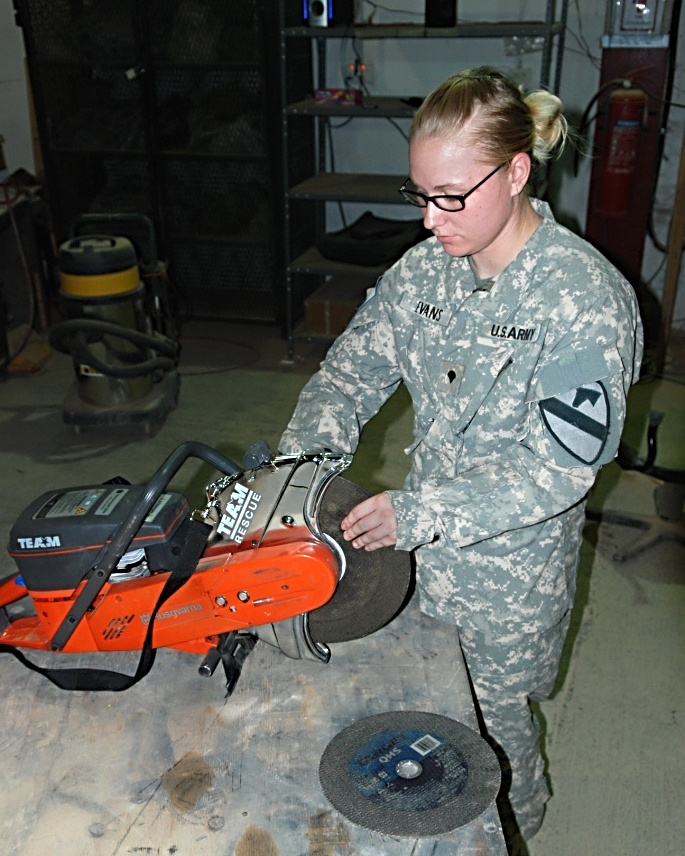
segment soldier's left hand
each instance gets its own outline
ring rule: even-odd
[[[397,520],[389,493],[382,493],[373,496],[363,501],[353,508],[341,523],[344,539],[351,542],[356,549],[363,548],[368,551],[372,551],[381,547],[394,545],[397,541]]]

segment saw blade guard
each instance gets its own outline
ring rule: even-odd
[[[389,623],[404,607],[413,594],[414,572],[410,552],[386,546],[373,551],[357,550],[342,536],[341,523],[350,510],[371,495],[365,489],[341,476],[351,462],[351,455],[315,451],[296,455],[265,458],[258,468],[221,479],[209,486],[205,520],[214,526],[210,540],[221,546],[226,537],[233,538],[235,550],[277,542],[287,533],[300,540],[309,537],[328,546],[337,560],[339,571],[335,592],[321,606],[287,620],[254,628],[259,638],[279,648],[290,657],[328,660],[328,644],[348,641],[370,635]],[[244,520],[251,513],[249,526]]]
[[[235,552],[260,548],[285,542],[313,539],[323,542],[334,554],[339,568],[338,581],[345,575],[346,555],[336,540],[327,533],[321,523],[321,506],[326,489],[333,479],[349,467],[352,461],[352,455],[327,451],[307,451],[291,455],[273,455],[255,467],[236,474],[219,478],[207,486],[207,504],[199,517],[212,527],[205,556],[214,550],[229,549]],[[330,650],[325,642],[313,640],[309,628],[308,614],[301,614],[284,621],[255,627],[253,632],[263,641],[278,648],[289,657],[296,659],[310,659],[326,662],[330,659]]]
[[[345,557],[338,545],[323,529],[319,523],[320,506],[326,487],[333,478],[348,468],[352,461],[352,455],[323,451],[313,451],[290,455],[275,455],[255,468],[219,478],[207,486],[207,506],[198,516],[212,527],[207,546],[216,545],[229,546],[235,551],[255,548],[302,536],[306,530],[331,548],[339,561],[342,577],[345,567]]]

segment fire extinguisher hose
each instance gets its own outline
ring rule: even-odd
[[[639,82],[626,78],[615,78],[608,81],[599,88],[593,95],[588,102],[585,108],[579,123],[577,133],[578,137],[582,138],[586,128],[590,123],[590,112],[593,106],[597,101],[607,90],[612,89],[627,88],[631,87],[644,89]],[[578,175],[580,152],[577,146],[574,155],[574,175]]]

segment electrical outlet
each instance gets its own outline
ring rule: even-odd
[[[373,68],[372,64],[367,63],[362,60],[355,60],[354,62],[350,62],[348,66],[348,78],[350,82],[357,81],[360,85],[373,83]]]
[[[608,9],[609,22],[608,31],[617,34],[657,34],[662,30],[664,11],[664,3],[657,0],[613,0]]]

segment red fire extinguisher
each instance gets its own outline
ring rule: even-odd
[[[616,218],[626,215],[630,209],[630,200],[641,132],[645,123],[647,103],[647,97],[643,89],[628,85],[613,91],[609,99],[608,120],[608,137],[598,210],[601,215],[608,218]]]

